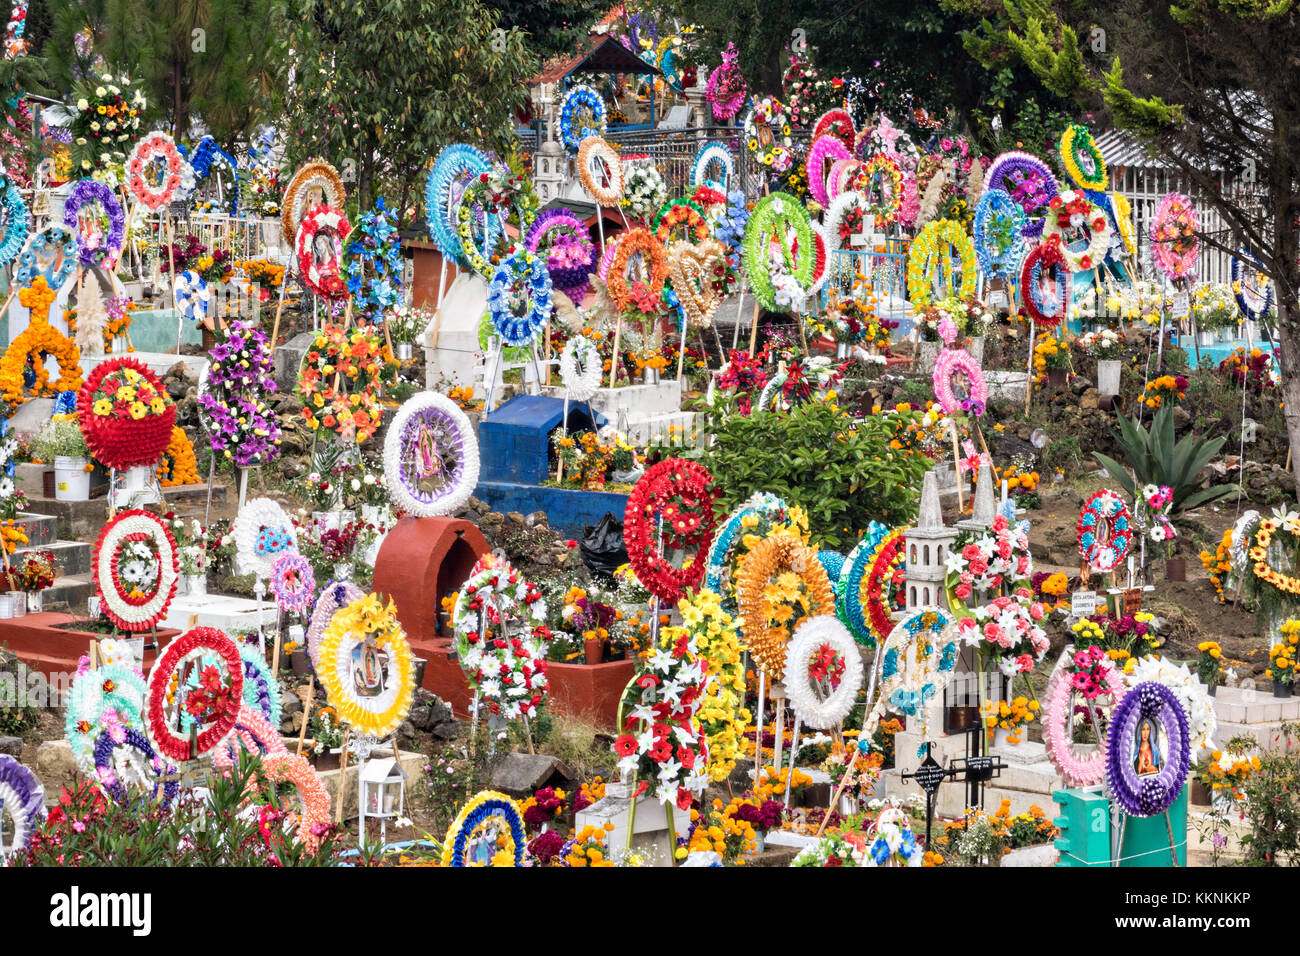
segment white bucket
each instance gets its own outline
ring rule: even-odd
[[[72,458],[64,456],[56,456],[54,460],[55,476],[56,500],[65,501],[87,501],[90,497],[90,472],[85,470],[86,460],[82,458]]]

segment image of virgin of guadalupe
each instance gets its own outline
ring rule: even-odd
[[[1134,750],[1133,758],[1135,771],[1138,776],[1159,775],[1162,761],[1159,737],[1159,728],[1155,721],[1148,718],[1140,721],[1135,731]]]
[[[386,656],[368,640],[353,647],[351,654],[351,671],[355,694],[360,698],[371,698],[383,695],[384,689]]]
[[[334,244],[333,238],[328,232],[318,231],[312,239],[312,248],[313,262],[318,268],[326,266],[334,260],[336,250]]]

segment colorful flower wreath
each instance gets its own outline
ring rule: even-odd
[[[278,456],[281,434],[278,417],[265,400],[277,391],[271,350],[267,335],[256,320],[231,319],[209,353],[210,362],[201,379],[198,400],[200,420],[208,434],[212,450],[241,468],[268,463]]]
[[[1071,272],[1085,272],[1101,266],[1108,250],[1114,232],[1104,210],[1091,201],[1085,192],[1066,190],[1051,199],[1043,230],[1043,243],[1058,245]],[[1089,237],[1087,246],[1081,250],[1071,249],[1071,241],[1067,238],[1071,229],[1086,229]]]
[[[828,133],[814,139],[806,157],[805,167],[809,191],[813,199],[823,206],[829,205],[830,199],[827,193],[827,163],[854,159],[853,155],[838,136]]]
[[[203,137],[190,160],[195,175],[195,188],[213,175],[215,166],[218,171],[223,169],[230,178],[228,196],[224,206],[231,216],[238,215],[240,208],[241,179],[236,162],[230,154],[221,149],[211,135]],[[289,239],[292,234],[283,237]]]
[[[618,149],[599,136],[589,136],[582,141],[579,147],[577,164],[581,184],[596,200],[601,207],[617,207],[625,189],[625,176]]]
[[[323,203],[307,211],[303,218],[296,235],[296,256],[300,275],[309,290],[327,300],[341,300],[348,297],[348,287],[342,275],[343,265],[343,239],[351,232],[351,225],[342,211]]]
[[[1136,255],[1138,250],[1136,229],[1134,225],[1132,207],[1127,197],[1118,192],[1111,192],[1110,196],[1114,217],[1125,252],[1130,255]]]
[[[1260,581],[1285,594],[1300,595],[1300,578],[1277,570],[1270,565],[1270,550],[1274,536],[1280,529],[1288,534],[1297,535],[1300,530],[1292,515],[1288,514],[1285,518],[1263,518],[1249,536],[1250,547],[1247,553],[1253,575]]]
[[[285,551],[276,555],[272,562],[269,577],[269,587],[279,609],[286,613],[307,613],[315,600],[316,584],[311,563],[297,551]]]
[[[853,159],[840,159],[833,162],[827,176],[827,194],[832,201],[852,189],[853,185],[859,181],[861,172],[863,168],[863,162],[855,158]]]
[[[213,752],[213,766],[219,769],[231,768],[237,765],[240,753],[264,757],[271,754],[284,754],[288,753],[277,729],[261,712],[250,707],[245,703],[240,709],[236,722],[230,734]]]
[[[426,181],[424,201],[426,219],[431,238],[443,256],[463,268],[468,268],[468,263],[463,257],[458,229],[457,213],[465,186],[481,174],[492,171],[492,161],[485,153],[467,144],[455,143],[443,148],[436,158]]]
[[[1190,744],[1187,714],[1170,688],[1154,682],[1144,682],[1133,687],[1118,704],[1112,715],[1106,738],[1106,789],[1129,816],[1146,817],[1165,812],[1179,796],[1189,776]],[[1161,731],[1168,736],[1167,748],[1160,748],[1158,738]],[[1144,759],[1156,772],[1138,770]],[[1142,727],[1151,729],[1143,740]]]
[[[323,429],[334,431],[346,439],[354,436],[358,443],[364,442],[380,427],[382,416],[379,393],[386,362],[385,348],[378,328],[373,325],[355,325],[345,330],[338,326],[327,324],[317,334],[299,372],[296,391],[303,402],[302,416],[312,431]]]
[[[959,650],[954,629],[950,629],[951,618],[939,608],[928,606],[914,609],[892,629],[878,652],[880,661],[880,688],[876,700],[864,721],[860,739],[870,739],[878,727],[881,719],[887,712],[899,714],[911,721],[916,720],[923,739],[928,737],[926,714],[930,700],[939,699],[954,673]]]
[[[83,179],[75,184],[65,203],[62,223],[74,231],[77,242],[77,259],[82,266],[93,268],[101,266],[107,260],[120,254],[124,240],[125,218],[122,207],[112,190],[95,180]],[[108,218],[108,230],[106,234],[102,231],[99,215],[92,212],[83,220],[82,209],[97,203]]]
[[[380,321],[383,313],[392,311],[404,303],[403,282],[403,258],[395,215],[379,196],[373,209],[363,214],[344,242],[347,288],[361,314],[372,321]]]
[[[595,344],[584,336],[579,335],[569,338],[561,352],[559,368],[561,382],[567,390],[571,400],[578,402],[589,401],[599,390],[603,375],[603,361]]]
[[[904,189],[903,175],[896,157],[886,153],[875,153],[858,170],[854,178],[867,200],[868,210],[874,215],[876,228],[881,229],[896,221],[902,205]],[[876,182],[882,183],[880,200],[873,199],[877,195]]]
[[[127,164],[127,186],[132,196],[141,204],[154,211],[169,204],[181,185],[181,171],[184,161],[180,155],[172,138],[164,132],[151,132],[137,142]],[[161,185],[155,187],[146,180],[148,169],[157,159],[165,163]]]
[[[1020,275],[1022,302],[1024,309],[1038,328],[1054,328],[1061,323],[1067,313],[1070,291],[1070,273],[1062,250],[1058,243],[1041,243],[1033,248],[1024,259]]]
[[[811,139],[814,143],[822,135],[833,135],[840,139],[851,153],[856,149],[857,135],[851,114],[845,109],[837,107],[826,111],[819,117],[813,126]]]
[[[965,413],[977,418],[984,413],[988,399],[987,385],[980,365],[967,351],[958,349],[944,349],[937,357],[932,379],[935,395],[945,415],[954,415]],[[964,374],[969,383],[969,394],[964,398],[957,398],[952,385],[952,378],[955,373]]]
[[[480,791],[461,808],[448,830],[443,843],[442,866],[447,867],[465,867],[475,865],[468,856],[470,840],[481,827],[491,826],[497,818],[504,823],[505,833],[498,826],[496,834],[490,834],[494,861],[503,851],[515,867],[523,866],[527,840],[522,814],[517,804],[506,795],[495,791]],[[496,850],[503,839],[508,842],[504,851]]]
[[[111,359],[95,367],[77,393],[77,411],[79,424],[91,455],[110,469],[124,470],[136,466],[155,466],[170,443],[177,410],[163,385],[148,367],[130,357]]]
[[[1042,717],[1042,734],[1047,756],[1069,787],[1090,787],[1104,780],[1106,755],[1103,748],[1097,748],[1086,754],[1080,754],[1074,748],[1072,729],[1075,709],[1073,702],[1076,693],[1084,693],[1087,698],[1085,724],[1092,725],[1099,741],[1104,730],[1096,722],[1101,712],[1092,705],[1098,696],[1109,695],[1113,706],[1121,700],[1125,692],[1123,676],[1097,645],[1081,652],[1067,646],[1050,679],[1045,694],[1045,707]]]
[[[3,240],[0,240],[0,267],[7,268],[21,253],[30,233],[31,219],[27,206],[18,190],[10,181],[4,185],[2,202],[5,227]]]
[[[866,534],[844,559],[843,569],[836,583],[836,613],[849,629],[856,641],[864,646],[873,647],[884,641],[893,628],[892,612],[898,609],[896,599],[891,598],[891,593],[901,594],[906,571],[905,528],[891,529],[873,520]]]
[[[786,691],[791,707],[802,724],[813,730],[829,730],[840,725],[852,710],[863,682],[863,670],[861,656],[852,636],[840,621],[829,613],[807,618],[797,627],[787,647],[784,668]]]
[[[1026,219],[1023,209],[1001,188],[987,188],[976,204],[973,223],[973,237],[980,270],[988,277],[1014,278],[1016,268],[1024,257],[1027,245],[1024,233]]]
[[[512,347],[526,346],[537,339],[552,314],[552,283],[544,258],[523,248],[515,248],[497,267],[490,284],[487,304],[493,327],[505,345]]]
[[[546,607],[540,592],[506,561],[488,555],[478,561],[456,597],[451,616],[459,663],[478,701],[486,705],[490,714],[510,720],[535,717],[548,688],[546,653],[551,634],[545,625]]]
[[[60,289],[76,267],[77,240],[75,231],[55,223],[30,238],[18,259],[18,266],[14,280],[19,287],[32,285],[37,277],[43,277],[51,289]]]
[[[1003,153],[996,157],[985,174],[985,189],[999,188],[1006,192],[1022,209],[1027,217],[1035,217],[1059,193],[1059,185],[1050,168],[1039,158],[1027,153],[1012,151]],[[1041,219],[1027,219],[1023,228],[1026,237],[1038,236],[1042,228]]]
[[[172,804],[179,792],[176,768],[167,765],[160,754],[155,751],[148,738],[138,730],[115,724],[100,734],[94,746],[93,759],[96,782],[111,800],[123,806],[131,806],[132,796],[118,772],[119,761],[125,759],[135,778],[133,783],[151,789],[147,798],[148,804],[158,804],[165,810]]]
[[[908,298],[914,308],[918,310],[930,304],[934,298],[932,275],[936,268],[942,267],[947,276],[946,287],[952,290],[951,294],[963,299],[973,298],[977,290],[977,264],[973,241],[959,222],[949,219],[928,222],[912,243],[907,259],[906,278]],[[959,258],[961,263],[960,288],[953,284],[953,258]]]
[[[456,213],[462,256],[472,270],[487,278],[492,275],[502,253],[497,251],[502,244],[506,255],[514,248],[504,226],[513,214],[521,235],[525,234],[534,219],[534,198],[528,193],[522,177],[507,177],[495,172],[481,174],[466,186]],[[480,227],[481,240],[476,239],[475,228]],[[479,240],[483,245],[482,252],[478,247]]]
[[[1238,308],[1245,319],[1252,321],[1258,321],[1272,310],[1274,294],[1274,284],[1262,273],[1263,265],[1243,246],[1232,259],[1231,268],[1231,285]],[[1254,273],[1257,283],[1262,278],[1265,290],[1261,298],[1256,287],[1249,288],[1247,269]],[[1249,290],[1257,300],[1263,299],[1258,308],[1252,308],[1246,296]]]
[[[1186,195],[1171,192],[1162,199],[1156,210],[1151,238],[1151,255],[1156,266],[1171,280],[1187,279],[1194,275],[1198,262],[1201,244],[1197,232],[1199,228],[1198,217],[1193,203]]]
[[[179,571],[177,544],[165,522],[153,513],[138,508],[121,512],[102,529],[95,543],[92,561],[96,588],[105,614],[116,627],[133,632],[148,630],[164,617],[177,586]],[[133,553],[124,559],[127,550]],[[141,547],[149,552],[147,557]]]
[[[0,398],[15,408],[31,397],[56,394],[81,388],[80,351],[73,340],[58,331],[40,314],[41,290],[49,291],[39,275],[33,288],[20,290],[19,299],[23,305],[33,309],[30,324],[11,343],[0,358]],[[45,362],[46,355],[55,356],[61,376],[51,384]],[[32,375],[30,389],[26,382],[29,367]]]
[[[293,521],[280,503],[268,497],[248,499],[239,510],[230,528],[230,534],[233,539],[237,561],[242,573],[253,573],[262,581],[271,576],[274,559],[283,552],[298,551],[298,541]]]
[[[740,548],[751,529],[767,531],[760,526],[765,522],[771,525],[786,521],[789,516],[788,506],[780,497],[759,491],[735,508],[723,522],[709,549],[703,588],[725,596],[735,593],[732,580],[736,567]],[[734,602],[728,604],[729,610],[735,611]]]
[[[768,96],[757,101],[746,116],[744,123],[744,136],[747,149],[760,166],[768,167],[775,173],[783,173],[792,166],[794,159],[793,143],[790,123],[782,103],[774,97]]]
[[[747,84],[736,62],[738,56],[733,42],[729,41],[726,49],[722,53],[722,63],[711,72],[706,85],[705,97],[710,106],[714,119],[720,121],[726,121],[735,117],[743,106],[748,94]]]
[[[286,242],[295,239],[305,213],[305,207],[313,190],[320,190],[322,203],[336,209],[343,209],[347,198],[346,188],[336,169],[329,163],[321,161],[311,161],[297,170],[285,188],[281,210],[282,236]]]
[[[10,755],[4,753],[0,758],[0,808],[11,817],[13,828],[11,838],[7,844],[0,843],[0,858],[6,854],[21,854],[27,847],[33,833],[37,830],[44,815],[44,786],[31,770]]]
[[[282,695],[278,679],[273,675],[264,653],[256,644],[240,643],[238,646],[242,662],[244,677],[242,693],[242,707],[251,709],[276,727],[280,726],[282,715]]]
[[[700,328],[709,325],[724,296],[728,267],[725,247],[715,239],[707,238],[696,245],[683,241],[674,242],[669,250],[669,267],[673,290],[677,294],[682,310],[690,324]]]
[[[191,441],[182,428],[173,426],[171,438],[157,467],[156,474],[162,487],[176,487],[199,483],[201,479],[197,469],[197,461]]]
[[[1106,164],[1089,130],[1084,125],[1072,124],[1063,131],[1059,145],[1059,152],[1063,167],[1074,183],[1083,189],[1095,191],[1105,190],[1108,184]]]
[[[339,609],[364,597],[366,593],[356,585],[348,581],[328,583],[322,588],[311,615],[306,634],[306,644],[308,655],[315,670],[320,669],[320,644],[325,630],[334,615]]]
[[[394,505],[401,511],[420,518],[454,514],[468,501],[477,484],[480,464],[477,438],[468,418],[454,401],[436,392],[425,392],[412,397],[401,406],[387,430],[384,445],[384,478]]]
[[[702,208],[691,199],[675,199],[667,202],[660,207],[652,221],[652,229],[658,239],[666,246],[674,236],[674,230],[680,226],[684,231],[684,237],[689,241],[698,242],[709,238],[710,228]]]
[[[209,318],[211,295],[207,282],[200,274],[192,270],[177,272],[173,279],[173,299],[175,307],[182,317],[199,322],[210,329],[213,325]]]
[[[816,264],[816,243],[811,221],[806,209],[792,196],[786,193],[775,192],[756,203],[747,223],[743,241],[743,264],[752,290],[760,305],[770,311],[777,311],[777,285],[781,278],[788,276],[804,289],[811,288]],[[774,265],[771,246],[774,240],[779,247],[783,266]],[[792,232],[794,239],[792,250],[790,237]]]
[[[143,714],[146,690],[144,679],[134,667],[134,657],[131,666],[118,663],[103,664],[97,669],[89,668],[89,658],[83,658],[65,702],[65,734],[78,767],[87,772],[92,768],[95,744],[101,733],[114,724],[120,724],[141,731],[145,729]]]
[[[610,262],[606,280],[610,299],[617,311],[624,311],[631,306],[631,291],[627,274],[628,265],[633,256],[639,254],[649,269],[649,280],[646,284],[651,296],[657,298],[662,295],[664,285],[669,273],[666,250],[662,242],[652,233],[642,228],[637,227],[621,235]]]
[[[1131,516],[1122,496],[1117,492],[1107,489],[1102,489],[1093,494],[1084,505],[1077,523],[1079,551],[1092,570],[1104,573],[1111,572],[1122,565],[1132,547]],[[1098,530],[1104,527],[1108,533],[1099,537]]]
[[[661,207],[668,197],[668,190],[662,175],[656,167],[650,164],[637,163],[626,170],[622,195],[619,204],[635,219],[645,220]]]
[[[607,122],[607,110],[601,94],[590,85],[575,85],[564,94],[561,104],[559,123],[561,142],[570,155],[576,155],[583,140],[590,136],[605,137]],[[582,115],[584,110],[590,117],[589,121]]]
[[[740,615],[744,622],[744,636],[753,658],[773,682],[783,680],[786,649],[790,636],[784,621],[773,624],[776,597],[769,592],[769,587],[776,579],[789,573],[796,575],[803,589],[807,617],[834,613],[835,599],[827,574],[813,552],[796,536],[787,531],[770,535],[759,542],[741,559],[737,577],[737,602]],[[786,616],[792,628],[798,624],[797,611]]]
[[[172,691],[173,677],[180,677],[191,662],[201,658],[204,665],[198,688],[189,690],[182,710],[195,720],[202,729],[197,734],[194,756],[199,756],[215,748],[233,728],[243,697],[244,670],[243,660],[235,643],[219,629],[196,626],[168,643],[150,671],[147,687],[147,712],[150,734],[161,753],[179,762],[192,759],[190,734],[172,728],[173,719],[167,715],[164,708]]]
[[[571,298],[580,299],[588,284],[589,277],[595,267],[596,253],[587,228],[573,212],[566,208],[556,208],[542,213],[534,220],[525,237],[524,245],[529,252],[543,256],[553,287],[569,294]]]
[[[308,760],[303,756],[287,753],[274,753],[264,757],[261,764],[262,770],[272,784],[291,783],[295,786],[302,809],[296,833],[298,839],[309,852],[314,852],[319,848],[321,840],[319,833],[330,825],[331,798],[328,791]]]
[[[730,150],[725,143],[714,140],[703,142],[696,155],[691,168],[691,183],[696,187],[706,186],[725,194],[735,175],[734,161]],[[715,164],[721,167],[719,176],[710,175]]]
[[[716,523],[713,507],[717,495],[712,476],[700,463],[671,458],[651,466],[638,481],[628,499],[624,519],[624,532],[629,561],[639,581],[653,594],[670,603],[680,600],[684,589],[697,587],[704,575],[705,561]],[[688,562],[680,569],[672,565],[665,555],[670,548],[688,553]]]
[[[386,605],[378,594],[370,594],[336,611],[325,629],[320,645],[318,672],[330,705],[355,732],[378,738],[386,737],[398,729],[410,710],[414,692],[414,660],[403,630],[397,619],[395,604],[390,600]],[[386,664],[379,659],[380,650],[388,657]]]

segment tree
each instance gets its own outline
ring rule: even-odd
[[[484,5],[499,13],[499,25],[503,30],[518,29],[526,32],[528,48],[543,62],[559,54],[572,53],[579,42],[588,34],[590,26],[604,13],[609,4],[602,0],[484,0]]]
[[[527,50],[523,31],[499,29],[497,15],[475,0],[300,0],[287,11],[296,58],[289,96],[288,156],[293,163],[313,158],[327,158],[349,178],[355,177],[360,208],[368,208],[381,185],[403,216],[430,159],[444,146],[458,140],[505,154],[513,143],[512,116],[527,96],[527,79],[536,72],[537,59]]]
[[[1200,232],[1201,241],[1228,254],[1247,246],[1274,283],[1285,417],[1291,447],[1300,449],[1300,268],[1300,196],[1300,89],[1293,78],[1300,54],[1300,8],[1287,0],[1186,0],[1177,4],[1155,0],[1107,0],[1082,6],[1066,0],[1007,0],[967,38],[968,49],[984,62],[1012,59],[1029,67],[1047,90],[1109,114],[1115,125],[1140,137],[1163,162],[1178,170],[1220,214],[1229,227],[1223,233]],[[1292,462],[1300,477],[1300,453]]]

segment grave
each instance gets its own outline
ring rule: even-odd
[[[553,397],[518,395],[479,421],[480,483],[538,484],[549,477],[551,470],[551,434],[564,423],[564,401]],[[586,407],[577,403],[569,403],[567,425],[569,433],[592,429],[605,423],[605,417],[597,414],[594,421],[592,412]],[[483,495],[476,492],[477,497],[487,500]]]
[[[1026,812],[1035,805],[1050,813],[1053,792],[1062,786],[1062,780],[1047,758],[1043,744],[1026,740],[1019,744],[990,748],[990,755],[1001,759],[1007,766],[985,785],[984,808],[987,813],[995,813],[1004,799],[1010,801],[1012,815]],[[886,772],[890,796],[908,796],[923,792],[919,785],[906,775],[914,774],[925,758],[917,754],[924,742],[918,731],[904,730],[895,736],[896,768]],[[946,768],[954,761],[960,762],[968,757],[967,738],[965,734],[935,735],[931,740],[933,757],[939,765]],[[964,814],[969,796],[966,788],[957,786],[941,786],[935,796],[935,813],[937,817],[956,818]]]
[[[1276,740],[1281,723],[1300,721],[1300,697],[1276,698],[1269,693],[1247,688],[1221,686],[1217,688],[1213,704],[1218,723],[1214,736],[1217,743],[1226,744],[1234,735],[1249,734],[1254,736],[1262,748],[1272,748],[1285,745],[1285,741]],[[1296,741],[1291,749],[1300,748],[1300,741]]]
[[[654,384],[643,384],[599,389],[590,401],[582,404],[589,406],[597,416],[626,429],[629,441],[643,445],[654,437],[667,433],[669,426],[689,431],[694,421],[694,413],[681,411],[682,386],[674,379],[665,378]],[[561,384],[544,387],[544,393],[562,400],[566,391]]]
[[[621,854],[628,843],[628,829],[632,828],[631,850],[642,855],[646,866],[671,866],[673,858],[673,837],[669,828],[665,806],[652,796],[643,794],[636,802],[635,818],[632,817],[631,785],[619,782],[610,782],[606,787],[605,797],[576,814],[575,827],[578,831],[589,825],[603,831],[606,822],[613,823],[613,829],[606,833],[606,844],[611,855]],[[679,835],[684,835],[689,825],[689,815],[676,810],[673,821]]]
[[[185,630],[192,626],[202,626],[218,628],[229,634],[254,632],[260,627],[257,600],[237,596],[211,593],[199,595],[177,593],[171,601],[162,622],[163,626]],[[261,624],[269,631],[273,630],[276,619],[275,599],[268,597],[262,601]]]

